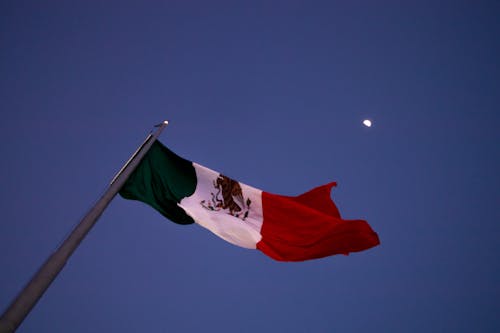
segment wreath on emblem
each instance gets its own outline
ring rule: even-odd
[[[251,205],[251,201],[248,197],[245,201],[240,184],[236,181],[221,174],[213,181],[213,185],[217,192],[211,192],[211,198],[208,200],[203,200],[199,203],[206,209],[212,211],[226,211],[227,214],[234,216],[244,221],[248,217]]]

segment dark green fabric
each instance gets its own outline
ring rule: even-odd
[[[178,156],[158,141],[155,141],[136,169],[119,192],[122,197],[126,199],[138,200],[148,204],[157,210],[163,215],[172,221],[179,224],[189,224],[194,223],[193,219],[185,213],[185,211],[176,205],[184,198],[191,195],[195,192],[197,180],[195,170],[191,162]]]

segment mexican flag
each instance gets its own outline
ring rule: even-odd
[[[237,181],[203,166],[180,157],[159,142],[156,141],[119,192],[122,197],[147,203],[173,222],[180,224],[189,224],[196,223],[209,230],[221,238],[235,245],[250,249],[257,249],[275,260],[284,261],[300,261],[365,250],[380,244],[378,237],[365,220],[343,220],[330,196],[331,188],[337,184],[332,182],[315,188],[299,196],[285,196],[268,193]]]

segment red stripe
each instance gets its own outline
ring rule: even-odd
[[[335,183],[329,183],[295,197],[277,195],[264,192],[262,193],[263,215],[263,223],[261,231],[262,237],[261,241],[257,244],[257,248],[275,260],[284,261],[300,261],[324,257],[336,254],[346,254],[366,250],[379,244],[379,238],[365,220],[345,220],[341,219],[338,209],[330,197],[330,192]]]

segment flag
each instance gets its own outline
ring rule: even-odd
[[[221,238],[235,245],[251,249],[258,249],[271,258],[281,261],[301,261],[335,255],[366,250],[379,244],[379,238],[365,220],[343,220],[330,196],[331,188],[337,184],[333,182],[315,188],[299,196],[288,196],[272,194],[244,184],[203,166],[178,156],[162,144],[156,140],[119,192],[123,198],[137,200],[147,203],[173,222],[180,224],[189,224],[196,223],[209,230]]]

